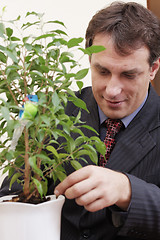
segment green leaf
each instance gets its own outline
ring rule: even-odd
[[[58,129],[53,129],[55,130],[50,132],[52,133],[54,139],[58,139],[58,137],[63,135],[62,131]]]
[[[56,149],[52,146],[50,145],[51,146],[47,146],[46,149],[51,152],[57,157],[55,158],[59,158],[59,156]]]
[[[32,26],[34,26],[40,24],[40,21],[37,21],[32,23],[28,22],[22,25],[22,29],[24,29],[24,30]]]
[[[59,106],[60,102],[59,96],[58,95],[56,91],[55,90],[52,96],[52,102],[55,107]]]
[[[79,37],[81,38],[73,38],[69,40],[67,44],[68,48],[71,48],[75,46],[79,46],[79,42],[80,44],[83,40],[83,38]]]
[[[49,72],[49,68],[47,66],[43,65],[40,66],[40,67],[44,73],[48,73]]]
[[[60,30],[56,29],[58,30],[53,31],[59,34],[62,34],[67,36],[67,35],[64,31]]]
[[[18,45],[18,43],[11,42],[9,46],[9,49],[12,51],[16,50],[15,49]],[[14,51],[14,53],[15,53],[15,52]]]
[[[80,146],[82,143],[86,142],[86,136],[79,136],[79,137],[75,139],[75,144],[76,146]]]
[[[85,134],[81,131],[82,130],[76,127],[72,128],[74,129],[71,129],[72,132],[77,133],[78,133],[78,134],[83,136]]]
[[[21,17],[20,14],[15,20],[14,18],[13,22],[18,21],[22,18]],[[11,20],[11,22],[12,22],[12,21]]]
[[[81,125],[81,127],[85,128],[96,133],[98,135],[99,135],[97,131],[92,127],[88,125]]]
[[[73,139],[71,138],[70,137],[68,143],[67,141],[68,148],[68,152],[72,154],[75,149],[75,143]]]
[[[99,143],[101,142],[96,142],[94,143],[97,151],[104,156],[106,152],[106,147],[104,143],[103,142]]]
[[[38,16],[39,14],[37,12],[33,11],[32,12],[28,12],[26,13],[26,17],[30,15],[33,15]]]
[[[53,160],[51,159],[47,156],[43,154],[36,154],[35,156],[41,159],[43,162],[48,163],[53,163]]]
[[[11,41],[20,41],[20,38],[19,38],[12,36],[11,39]]]
[[[34,183],[36,186],[41,197],[42,198],[44,193],[43,192],[43,187],[41,183],[41,182],[34,178],[32,178]]]
[[[55,34],[54,33],[50,33],[48,34],[44,34],[38,37],[36,37],[34,41],[41,40],[39,39],[44,39],[50,37],[55,37]]]
[[[61,63],[70,62],[70,58],[67,56],[62,56],[61,55],[60,60]]]
[[[54,23],[59,24],[65,27],[65,24],[63,22],[56,20],[52,21],[48,21],[47,23]]]
[[[63,127],[63,131],[66,133],[68,134],[66,135],[70,135],[70,126],[64,122],[60,122],[60,123]],[[67,143],[70,145],[70,142]]]
[[[50,118],[47,117],[49,116],[43,115],[42,114],[41,119],[47,126],[50,126]]]
[[[30,51],[32,50],[32,44],[26,43],[24,45],[27,50]],[[31,56],[30,57],[31,59]]]
[[[74,121],[74,125],[75,124],[79,123],[79,121],[81,118],[81,109],[76,116]]]
[[[12,167],[10,167],[8,173],[8,178],[11,178],[15,172],[15,169]]]
[[[80,91],[83,87],[83,82],[81,81],[76,81],[76,83]]]
[[[87,68],[88,69],[83,69],[77,72],[76,76],[75,74],[75,79],[78,80],[83,79],[88,73],[89,69]]]
[[[2,174],[4,174],[9,170],[10,166],[6,166],[3,171]]]
[[[0,37],[4,38],[5,31],[5,27],[3,23],[0,23]]]
[[[66,159],[68,156],[68,154],[66,153],[60,153],[59,156],[60,159]]]
[[[2,9],[3,14],[6,10],[6,6],[5,5]]]
[[[6,28],[6,33],[9,39],[11,37],[13,33],[13,29],[9,28]]]
[[[7,124],[6,129],[8,133],[8,136],[11,136],[12,134],[12,132],[14,128],[15,123],[14,120],[11,119],[7,121]]]
[[[44,130],[40,129],[38,132],[37,137],[38,137],[38,141],[41,142],[44,140],[45,133]]]
[[[105,155],[106,151],[106,147],[104,143],[104,142],[101,141],[98,137],[94,136],[89,139],[92,140],[95,146],[97,151],[103,155]]]
[[[41,181],[41,183],[43,191],[43,195],[46,196],[48,189],[48,182],[46,178],[45,181]]]
[[[84,145],[83,144],[83,148],[87,150],[88,150],[88,154],[93,163],[97,164],[98,160],[97,152],[94,147],[88,144]]]
[[[30,37],[24,37],[22,40],[24,44],[26,43],[29,38]]]
[[[98,160],[98,156],[96,151],[92,146],[88,145],[83,145],[83,148],[86,148],[79,151],[78,152],[76,156],[74,157],[79,158],[81,156],[85,156],[85,155],[89,156],[91,160],[93,163],[97,164]]]
[[[34,156],[33,156],[29,158],[29,161],[30,165],[34,171],[36,173],[40,176],[43,176],[43,174],[41,170],[41,169],[38,168],[37,163],[37,158]]]
[[[0,61],[3,61],[1,62],[6,63],[7,59],[6,55],[2,52],[0,52]]]
[[[9,57],[14,61],[12,62],[18,63],[17,54],[14,54],[12,51],[8,50],[4,50],[4,51],[8,56]]]
[[[55,172],[57,177],[61,182],[66,178],[66,174],[64,172],[60,171],[57,171]]]
[[[90,56],[94,53],[98,53],[105,50],[106,48],[103,46],[93,45],[85,49],[79,48],[80,50],[84,52],[84,54],[86,54]]]
[[[34,75],[32,76],[37,76],[37,75],[41,77],[43,77],[43,74],[40,72],[35,70],[29,73],[32,75],[30,76]]]
[[[15,173],[11,179],[9,187],[10,190],[13,184],[21,175],[20,173]]]
[[[10,119],[10,112],[8,108],[6,107],[1,107],[1,113],[4,119],[5,118],[8,122]]]
[[[80,98],[74,97],[69,97],[68,100],[73,102],[74,105],[87,111],[88,112],[89,112],[86,106],[86,103],[82,100]]]
[[[89,151],[84,149],[83,149],[79,151],[78,152],[76,156],[77,157],[81,157],[79,156],[87,155],[88,156],[89,155]]]
[[[68,56],[72,58],[74,57],[73,53],[69,52],[62,52],[61,56]],[[73,73],[72,72],[72,74],[73,74]]]
[[[17,71],[16,72],[14,68],[13,70],[11,69],[8,71],[6,71],[7,76],[7,80],[10,82],[11,82],[16,79],[19,79],[19,75]]]
[[[78,161],[74,160],[72,160],[71,163],[72,167],[76,170],[80,170],[78,169],[82,168],[82,166]]]

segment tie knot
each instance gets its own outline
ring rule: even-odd
[[[108,118],[105,122],[106,126],[108,131],[112,137],[116,137],[114,136],[119,132],[123,125],[122,121],[119,119],[112,119]]]

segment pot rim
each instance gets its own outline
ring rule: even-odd
[[[65,197],[62,195],[58,196],[58,198],[56,198],[56,195],[49,195],[45,196],[48,197],[52,198],[48,201],[37,204],[26,203],[20,202],[3,202],[3,200],[8,200],[13,199],[11,198],[17,195],[5,195],[7,196],[0,197],[0,203],[1,207],[3,205],[11,205],[9,204],[16,205],[23,205],[27,206],[27,205],[31,207],[38,207],[43,205],[47,205],[51,203],[52,202],[57,201],[55,202],[60,202],[65,200]]]

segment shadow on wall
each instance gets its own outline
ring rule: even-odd
[[[148,9],[149,9],[156,15],[160,18],[160,1],[158,0],[147,0],[147,5]],[[159,70],[155,78],[152,82],[152,84],[159,96],[160,94],[160,70]]]

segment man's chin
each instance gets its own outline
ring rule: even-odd
[[[105,111],[105,115],[109,118],[114,119],[121,119],[127,116],[124,112],[123,114],[122,111]]]

